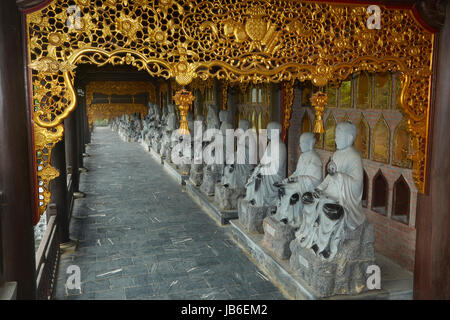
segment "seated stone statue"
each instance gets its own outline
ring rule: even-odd
[[[173,141],[172,152],[178,152],[176,160],[172,159],[172,161],[175,165],[178,170],[179,168],[183,175],[189,175],[193,154],[194,132],[194,120],[193,113],[189,110],[187,117],[188,126],[189,130],[189,137],[185,141],[186,138],[178,134],[174,134],[172,141]],[[173,148],[177,144],[181,145],[186,144],[183,148]],[[187,147],[187,151],[183,150]]]
[[[269,143],[260,162],[256,167],[246,183],[246,193],[245,198],[238,199],[238,211],[239,221],[248,232],[252,232],[263,233],[263,222],[266,216],[267,216],[276,209],[278,194],[278,188],[275,184],[280,182],[285,178],[286,172],[286,147],[280,136],[281,130],[281,125],[276,122],[270,122],[267,127]]]
[[[305,193],[302,200],[305,204],[303,212],[304,220],[296,236],[300,241],[301,246],[313,249],[316,253],[326,258],[333,259],[349,231],[353,231],[365,222],[366,217],[362,209],[361,203],[363,188],[363,166],[360,153],[353,146],[357,131],[355,125],[349,122],[338,123],[336,130],[336,146],[337,150],[333,155],[327,169],[328,174],[322,183],[313,192]]]
[[[276,122],[270,122],[267,127],[267,131],[269,143],[260,162],[251,175],[246,184],[246,195],[245,199],[249,201],[252,205],[259,206],[277,206],[278,188],[274,184],[283,180],[286,175],[286,160],[287,156],[286,147],[280,136],[281,132],[281,125]]]
[[[197,144],[194,144],[194,162],[191,168],[190,173],[190,181],[196,186],[200,186],[203,182],[203,176],[205,165],[204,166],[203,152],[206,147],[211,143],[212,143],[214,138],[211,139],[211,141],[204,141],[203,138],[205,128],[203,128],[202,133],[199,132],[197,137],[196,135],[193,140],[197,140]],[[220,122],[213,105],[208,105],[208,112],[206,122],[206,130],[211,129],[219,129]],[[202,148],[198,150],[196,148],[198,141],[202,141]],[[199,119],[203,119],[201,115],[197,116],[197,122]]]
[[[212,150],[212,156],[216,157],[217,153],[220,152],[222,153],[221,162],[217,163],[207,164],[204,168],[203,181],[200,188],[201,191],[210,196],[214,195],[215,191],[215,187],[216,183],[220,181],[223,173],[226,151],[226,131],[234,127],[227,121],[228,117],[228,111],[222,109],[219,114],[219,118],[221,122],[220,128],[218,134],[211,141],[208,145],[212,146],[213,143],[216,147]]]
[[[374,249],[375,235],[373,226],[365,216],[361,204],[363,188],[363,166],[360,154],[353,146],[354,141],[357,133],[355,125],[349,122],[343,122],[336,125],[336,146],[337,150],[333,155],[327,167],[328,174],[321,184],[312,192],[303,193],[302,199],[304,206],[300,228],[295,234],[295,239],[290,242],[290,249],[292,253],[290,259],[290,268],[310,285],[320,297],[344,294],[358,294],[367,290],[368,266],[375,264],[375,253]]]
[[[161,150],[160,152],[161,156],[167,159],[170,157],[171,150],[172,144],[172,132],[177,129],[177,125],[176,116],[174,108],[175,107],[171,104],[168,105],[168,110],[167,121],[162,138],[161,145]]]
[[[237,147],[236,151],[234,155],[234,164],[227,164],[224,169],[224,173],[222,177],[221,183],[224,187],[229,188],[244,188],[249,176],[256,165],[250,163],[250,147],[249,145],[251,142],[249,138],[242,138],[241,140],[239,135],[237,138]],[[238,129],[241,129],[243,134],[249,130],[250,124],[248,120],[243,119],[239,121]],[[238,163],[238,159],[239,157],[238,152],[242,152],[244,153],[243,157],[244,163]]]
[[[301,197],[305,192],[314,190],[322,180],[322,162],[317,152],[313,149],[316,141],[314,134],[307,131],[300,136],[299,143],[302,153],[299,157],[296,169],[291,176],[276,184],[279,189],[279,199],[276,214],[274,218],[289,224],[294,227],[299,227],[301,220],[301,215],[303,207]]]
[[[155,105],[154,112],[154,121],[151,123],[149,131],[145,139],[148,145],[153,147],[153,144],[156,139],[155,138],[159,131],[160,131],[161,123],[161,111],[159,107]]]
[[[238,198],[242,197],[245,193],[245,184],[255,165],[250,163],[250,145],[252,136],[246,138],[250,125],[249,121],[244,119],[239,121],[239,127],[237,141],[237,149],[234,155],[234,163],[225,165],[220,183],[216,184],[215,191],[215,201],[221,210],[236,210]],[[254,144],[254,150],[251,150],[256,153],[256,144]]]
[[[151,145],[154,136],[159,127],[160,123],[160,110],[158,106],[157,105],[153,105],[153,114],[151,118],[148,126],[149,128],[147,134],[145,134],[144,139],[144,141],[148,144],[146,145]]]
[[[145,141],[145,137],[148,133],[150,129],[151,124],[154,119],[154,109],[153,104],[152,102],[148,102],[148,112],[146,116],[142,119],[142,123],[143,127],[141,133],[141,138],[140,136],[141,141]]]

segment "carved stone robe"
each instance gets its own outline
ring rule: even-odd
[[[278,188],[273,185],[274,183],[282,181],[286,176],[286,161],[287,155],[285,143],[280,139],[276,141],[270,141],[258,166],[257,166],[248,180],[246,187],[246,195],[245,199],[250,201],[254,198],[256,206],[276,206],[278,197]],[[278,144],[278,149],[273,145],[276,143]]]
[[[362,208],[361,203],[363,188],[363,166],[361,157],[358,151],[352,146],[337,151],[332,155],[332,160],[336,165],[336,173],[333,175],[328,175],[317,188],[323,191],[323,195],[317,201],[310,205],[305,206],[304,215],[305,219],[299,232],[301,237],[306,237],[302,245],[310,247],[315,244],[318,248],[317,252],[319,253],[327,249],[330,253],[330,258],[333,258],[342,243],[345,239],[346,232],[354,230],[362,224],[366,218]],[[327,203],[336,203],[342,206],[344,210],[344,214],[340,219],[334,220],[330,219],[323,211],[323,206]]]
[[[294,182],[282,181],[285,185],[281,188],[285,189],[283,197],[279,200],[277,208],[276,219],[280,220],[287,219],[288,223],[294,226],[298,226],[301,221],[301,216],[303,205],[301,197],[305,192],[312,191],[319,185],[322,180],[322,163],[316,151],[313,150],[302,153],[299,158],[296,169],[293,174],[288,178]],[[296,194],[299,194],[296,203],[291,205],[291,197]]]

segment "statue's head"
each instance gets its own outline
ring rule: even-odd
[[[347,121],[337,124],[335,132],[335,136],[336,148],[339,150],[344,149],[350,146],[352,146],[355,140],[357,134],[357,130],[355,125],[350,122]]]
[[[209,105],[208,109],[207,120],[207,125],[209,129],[214,128],[218,129],[220,125],[220,123],[217,114],[213,105]]]
[[[219,113],[219,118],[220,122],[224,122],[228,120],[228,111],[226,110],[221,110]]]
[[[267,135],[269,140],[271,140],[273,136],[275,137],[276,135],[278,138],[281,133],[282,127],[280,123],[276,122],[270,122],[267,126]]]
[[[174,112],[175,108],[174,110],[174,105],[172,104],[168,104],[168,110],[169,114],[175,113]]]
[[[226,130],[230,129],[234,129],[232,125],[229,123],[224,123],[224,124],[221,129],[221,131],[222,135],[226,135]]]
[[[203,122],[204,121],[204,117],[201,115],[197,115],[197,117],[196,121],[202,121]]]
[[[312,150],[316,142],[316,139],[314,134],[310,132],[304,132],[300,137],[299,142],[300,148],[302,152],[307,152]]]
[[[238,127],[243,130],[245,131],[249,129],[250,127],[250,122],[248,120],[244,119],[240,120],[239,121]]]
[[[154,105],[154,110],[155,114],[157,117],[158,119],[160,115],[160,108],[156,105]]]

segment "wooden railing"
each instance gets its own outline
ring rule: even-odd
[[[58,230],[58,226],[56,220],[56,204],[50,204],[47,208],[49,218],[46,231],[36,253],[36,280],[37,300],[48,300],[52,298],[54,288],[56,280],[56,276],[60,252],[59,244],[60,245]]]

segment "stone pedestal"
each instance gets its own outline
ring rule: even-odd
[[[263,226],[263,221],[266,216],[269,215],[273,208],[266,206],[260,206],[262,207],[255,206],[249,203],[249,201],[243,198],[238,198],[238,216],[240,222],[248,232],[253,233],[264,233]]]
[[[180,171],[183,175],[187,175],[188,177],[190,174],[191,164],[182,164],[177,166]]]
[[[223,186],[221,183],[217,183],[215,187],[214,201],[216,202],[220,210],[237,210],[238,198],[245,196],[245,188],[231,188]]]
[[[307,249],[300,246],[300,239],[296,239],[290,243],[290,248],[292,253],[290,259],[290,266],[294,273],[303,278],[320,297],[325,297],[335,295],[349,295],[358,294],[368,290],[366,284],[368,275],[366,272],[368,266],[375,264],[374,241],[374,230],[372,225],[366,220],[361,226],[354,231],[347,233],[347,238],[343,243],[337,254],[332,260],[328,260],[316,255],[312,249]]]
[[[203,176],[203,180],[200,189],[203,193],[209,196],[213,196],[215,191],[215,187],[216,183],[220,181],[220,173],[216,171],[210,170],[206,168],[205,168]]]
[[[290,225],[283,222],[276,220],[273,216],[269,216],[264,219],[263,223],[264,235],[263,241],[263,245],[267,248],[277,257],[282,260],[289,259],[291,255],[291,251],[289,246],[291,241],[295,239],[295,228]]]
[[[202,184],[203,180],[203,164],[193,164],[191,167],[189,180],[191,181],[194,186],[199,186]]]
[[[152,144],[152,146],[157,153],[160,154],[161,148],[161,142],[158,140],[154,140]]]

